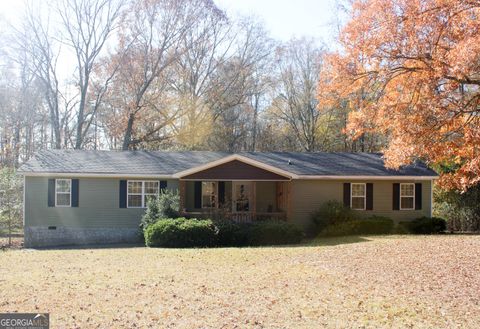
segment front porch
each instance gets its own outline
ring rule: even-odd
[[[188,217],[194,217],[232,220],[236,222],[248,222],[271,219],[280,220],[287,220],[288,216],[289,202],[289,181],[235,181],[199,180],[180,180],[179,185],[181,215]]]

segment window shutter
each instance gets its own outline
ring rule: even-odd
[[[225,201],[225,183],[224,181],[220,181],[218,184],[218,197],[219,205],[224,205]]]
[[[201,202],[202,194],[202,182],[198,181],[195,181],[194,184],[194,208],[196,209],[200,209],[202,206]]]
[[[393,210],[400,210],[400,184],[398,183],[394,183],[393,186],[393,206]]]
[[[55,179],[48,179],[48,207],[55,207]]]
[[[71,182],[72,182],[71,191],[72,195],[71,196],[71,207],[78,207],[79,205],[79,179],[72,179]]]
[[[164,192],[167,188],[167,181],[160,181],[159,185],[160,189],[160,193]]]
[[[119,191],[119,207],[122,208],[127,208],[127,181],[125,180],[120,180]]]
[[[415,210],[421,210],[422,208],[422,184],[420,183],[415,183]]]
[[[343,192],[343,202],[345,207],[351,207],[350,200],[351,202],[351,184],[349,183],[344,183]]]
[[[367,183],[366,186],[366,210],[373,210],[373,183]]]

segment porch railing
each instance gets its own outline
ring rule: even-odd
[[[210,218],[216,220],[222,219],[231,220],[235,222],[242,223],[247,223],[256,221],[269,220],[286,220],[286,212],[222,212],[214,212],[210,211],[206,212],[193,212],[183,211],[182,216],[190,217],[205,218]]]

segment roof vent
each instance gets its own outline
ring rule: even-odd
[[[288,165],[292,165],[292,162],[289,158],[288,163]]]

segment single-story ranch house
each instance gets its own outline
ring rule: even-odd
[[[432,186],[437,174],[422,163],[412,164],[397,171],[386,168],[381,154],[363,153],[339,153],[247,152],[241,153],[207,152],[106,151],[48,150],[39,153],[18,170],[25,177],[24,207],[25,247],[77,244],[126,242],[137,240],[140,220],[149,197],[158,194],[162,189],[179,190],[181,211],[184,215],[192,217],[209,216],[220,211],[229,219],[239,221],[253,221],[266,218],[277,218],[307,227],[310,223],[310,214],[319,208],[321,204],[329,200],[337,200],[354,209],[365,214],[387,216],[396,221],[408,220],[423,216],[431,216],[432,206]]]

